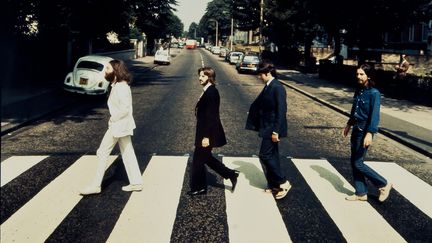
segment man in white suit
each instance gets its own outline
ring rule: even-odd
[[[125,191],[141,191],[143,186],[140,172],[136,156],[132,144],[131,137],[136,126],[134,121],[133,114],[131,90],[129,84],[133,78],[122,60],[111,60],[107,66],[105,78],[111,83],[112,88],[108,100],[108,106],[111,117],[108,124],[108,128],[97,151],[98,162],[98,166],[94,180],[87,188],[83,189],[80,193],[82,195],[96,194],[101,192],[101,186],[109,155],[116,144],[119,143],[122,158],[130,184],[121,188]]]

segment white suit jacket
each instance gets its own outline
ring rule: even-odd
[[[132,98],[130,86],[124,81],[118,82],[111,84],[112,88],[108,100],[108,106],[111,117],[109,123],[109,130],[110,128],[114,137],[123,137],[129,135],[133,135],[133,131],[136,127],[135,122],[133,117]]]

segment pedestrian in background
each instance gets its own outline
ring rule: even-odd
[[[272,63],[268,61],[259,62],[258,69],[258,74],[260,78],[265,84],[262,91],[250,107],[246,125],[246,129],[256,131],[262,139],[259,155],[260,162],[264,167],[265,174],[268,184],[268,188],[265,192],[272,192],[276,199],[281,199],[286,196],[288,191],[292,186],[286,179],[285,174],[280,170],[279,145],[280,138],[287,136],[287,121],[286,116],[287,108],[285,88],[281,84],[276,78],[276,69]]]
[[[362,64],[357,70],[358,89],[355,91],[353,104],[351,110],[350,117],[346,126],[342,132],[345,138],[348,134],[352,126],[353,128],[351,138],[351,163],[353,174],[355,194],[345,198],[349,201],[366,201],[368,192],[366,182],[366,178],[379,189],[379,201],[382,202],[388,198],[392,185],[384,178],[364,163],[364,158],[369,147],[372,143],[373,136],[378,132],[378,127],[380,116],[380,92],[374,86],[375,84],[373,80],[374,69],[369,64]]]
[[[396,79],[404,79],[406,76],[406,74],[410,66],[410,64],[407,59],[407,56],[404,54],[402,54],[400,60],[399,64],[395,66],[396,73],[394,77]]]
[[[136,126],[133,116],[132,98],[130,86],[129,85],[132,79],[131,75],[123,61],[119,60],[111,60],[106,69],[105,79],[111,82],[111,91],[107,102],[110,114],[108,128],[97,151],[98,165],[95,176],[92,183],[80,192],[81,195],[97,194],[101,192],[101,186],[103,178],[107,165],[108,157],[114,147],[118,142],[122,158],[130,184],[122,187],[122,191],[140,191],[143,189],[141,175],[136,156],[132,144],[131,137]]]
[[[203,92],[195,108],[195,113],[197,120],[195,142],[195,148],[193,157],[192,168],[190,179],[191,192],[190,190],[187,195],[194,196],[208,193],[207,192],[206,172],[207,173],[205,165],[207,165],[225,179],[229,179],[232,184],[232,192],[234,192],[239,174],[240,173],[227,167],[220,161],[212,156],[212,149],[215,147],[222,147],[227,143],[223,127],[220,120],[219,108],[220,104],[220,98],[219,93],[215,85],[216,72],[210,67],[203,67],[198,69],[199,82],[203,87]]]

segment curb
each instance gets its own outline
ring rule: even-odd
[[[346,111],[340,107],[317,97],[314,95],[310,93],[300,89],[290,84],[289,84],[282,80],[279,80],[282,84],[318,102],[348,117],[350,116],[349,112]],[[417,152],[430,158],[432,158],[432,153],[407,141],[392,133],[379,128],[378,132],[412,149]],[[301,81],[295,79],[295,78],[290,77],[289,79],[295,80],[299,82]],[[288,79],[285,75],[280,75],[284,77]]]

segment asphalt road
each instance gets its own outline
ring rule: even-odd
[[[258,154],[260,140],[255,133],[244,129],[245,122],[249,106],[262,89],[263,83],[254,75],[238,74],[233,66],[202,49],[181,51],[170,65],[157,67],[149,71],[138,63],[133,63],[134,81],[132,88],[136,128],[133,140],[141,171],[145,171],[153,155],[183,156],[187,154],[192,155],[193,149],[195,122],[194,107],[202,91],[197,79],[197,69],[202,65],[215,67],[217,84],[221,97],[221,118],[227,137],[228,145],[214,150],[215,155],[237,157],[252,157]],[[349,163],[349,139],[344,139],[341,134],[347,118],[343,115],[304,96],[287,87],[288,117],[288,137],[281,141],[280,148],[282,167],[293,187],[286,198],[276,203],[292,242],[346,241],[344,235],[290,158],[313,159],[327,159],[338,172],[352,184],[351,169]],[[13,156],[38,155],[50,156],[1,188],[1,226],[45,187],[83,155],[95,155],[107,125],[109,114],[104,100],[84,98],[74,106],[19,130],[9,136],[2,136],[1,162]],[[128,182],[119,158],[109,168],[104,181],[103,194],[84,198],[79,201],[49,236],[46,242],[105,242],[131,195],[121,191],[120,187]],[[223,179],[210,171],[208,179],[210,186],[207,196],[191,198],[187,196],[191,158],[189,158],[170,238],[171,242],[230,242]],[[432,237],[432,220],[398,192],[394,190],[388,200],[382,204],[376,201],[377,190],[370,186],[369,204],[407,241],[428,242]],[[367,157],[369,161],[394,162],[432,186],[432,164],[417,153],[385,137],[377,135]],[[112,154],[120,154],[117,147]],[[78,173],[75,180],[81,181]]]

